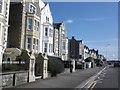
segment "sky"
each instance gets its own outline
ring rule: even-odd
[[[85,44],[86,45],[91,49],[93,48],[100,51],[99,52],[99,53],[105,56],[107,55],[107,58],[112,59],[117,59],[118,57],[118,3],[116,2],[51,2],[50,5],[51,11],[54,21],[55,22],[59,22],[64,21],[65,23],[66,28],[67,32],[67,36],[69,39],[73,36],[78,40],[83,40]]]

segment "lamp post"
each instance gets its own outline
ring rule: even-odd
[[[106,62],[107,60],[107,49],[109,45],[110,47],[110,44],[107,44],[106,47]]]

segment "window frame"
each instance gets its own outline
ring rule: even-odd
[[[34,20],[34,29],[35,31],[39,31],[39,22],[36,20]]]
[[[49,37],[53,37],[53,31],[50,27],[49,30]]]
[[[31,49],[32,39],[31,37],[27,37],[27,49]],[[30,43],[29,40],[28,39],[30,39]]]
[[[0,2],[0,9],[1,7],[0,13],[2,13],[3,5],[3,0],[0,0],[1,4]]]
[[[36,50],[38,50],[39,41],[40,40],[36,39]]]
[[[48,27],[45,27],[44,37],[45,35],[47,38],[48,34]],[[46,32],[46,30],[47,30],[47,31]]]
[[[35,50],[36,39],[34,37],[33,40],[33,49]]]
[[[64,42],[62,42],[62,49],[64,49],[65,51],[66,47],[66,43]]]
[[[47,43],[44,43],[44,51],[46,54],[47,50],[47,45],[48,47]]]
[[[27,26],[28,30],[32,30],[33,26],[33,20],[32,18],[28,18],[28,25]],[[30,25],[29,20],[31,20],[32,22]],[[31,28],[28,27],[31,26]]]
[[[29,13],[31,13],[36,14],[37,10],[36,6],[31,3],[29,5]],[[32,9],[31,7],[32,5]],[[35,8],[35,12],[34,10]],[[34,9],[33,10],[33,8],[34,8]]]

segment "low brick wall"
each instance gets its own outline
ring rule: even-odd
[[[3,87],[7,88],[5,87],[10,87],[18,85],[23,84],[28,82],[28,71],[18,71],[20,72],[16,71],[18,72],[8,72],[0,74],[0,81],[1,85],[0,83],[0,88],[2,87],[5,88]]]

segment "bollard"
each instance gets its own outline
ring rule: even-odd
[[[15,73],[13,73],[13,74],[13,85],[14,87],[16,82]]]

